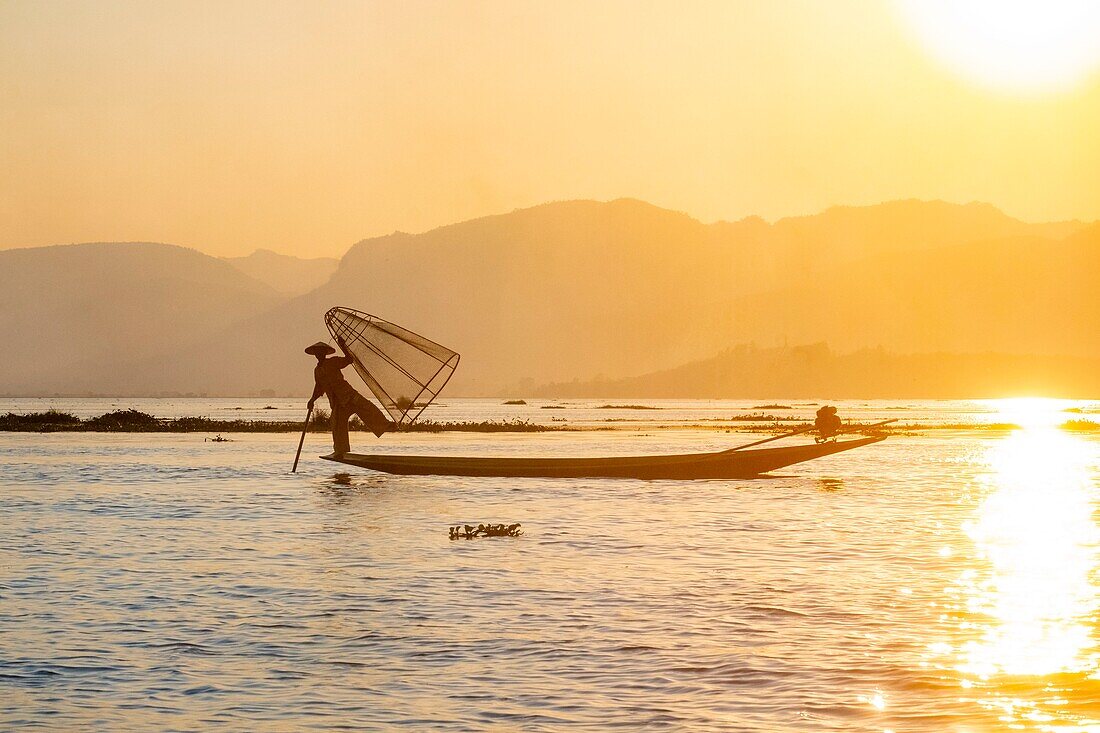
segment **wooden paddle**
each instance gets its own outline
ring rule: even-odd
[[[296,473],[296,469],[298,464],[300,455],[312,413],[313,409],[311,406],[307,413],[297,450],[292,469],[292,473]]]
[[[860,426],[856,426],[852,429],[838,431],[837,434],[841,434],[857,432],[881,426],[890,423],[895,422],[899,419],[895,418],[881,421],[870,425]]]
[[[752,447],[773,441],[803,433],[815,429],[815,425],[812,424],[790,432],[753,442],[723,451],[721,453],[729,453]]]
[[[817,427],[811,424],[793,431],[732,448],[721,452],[726,453],[734,452],[784,438],[789,437],[813,430]],[[876,427],[897,421],[897,419],[889,419],[871,425],[863,426],[859,426],[854,430],[846,430],[840,431],[836,434],[855,432]]]

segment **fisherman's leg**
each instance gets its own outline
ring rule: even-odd
[[[350,445],[348,427],[348,422],[352,413],[346,408],[333,408],[331,415],[332,430],[334,451],[337,455],[341,455],[350,451]]]
[[[360,395],[356,397],[354,404],[354,411],[366,427],[378,437],[393,429],[395,424],[387,418],[383,412],[368,399]]]

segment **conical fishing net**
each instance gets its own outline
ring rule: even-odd
[[[359,374],[394,422],[401,424],[411,424],[435,398],[447,383],[459,362],[459,354],[419,335],[372,315],[343,307],[329,309],[325,316],[326,325],[334,338],[342,338]]]

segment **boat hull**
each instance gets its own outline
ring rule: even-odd
[[[341,457],[325,456],[321,458],[357,467],[391,474],[502,477],[670,479],[715,479],[750,478],[787,466],[864,446],[883,440],[882,435],[835,442],[749,450],[677,455],[576,458],[540,458],[391,455],[347,453]]]

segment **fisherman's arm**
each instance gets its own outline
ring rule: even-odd
[[[324,389],[320,382],[315,383],[315,388],[311,397],[307,405],[307,409],[312,410],[314,406],[317,399],[324,394]]]
[[[343,369],[353,363],[353,359],[348,350],[345,340],[340,336],[336,336],[336,341],[338,345],[344,353],[345,357],[332,357],[331,360],[339,369]]]

